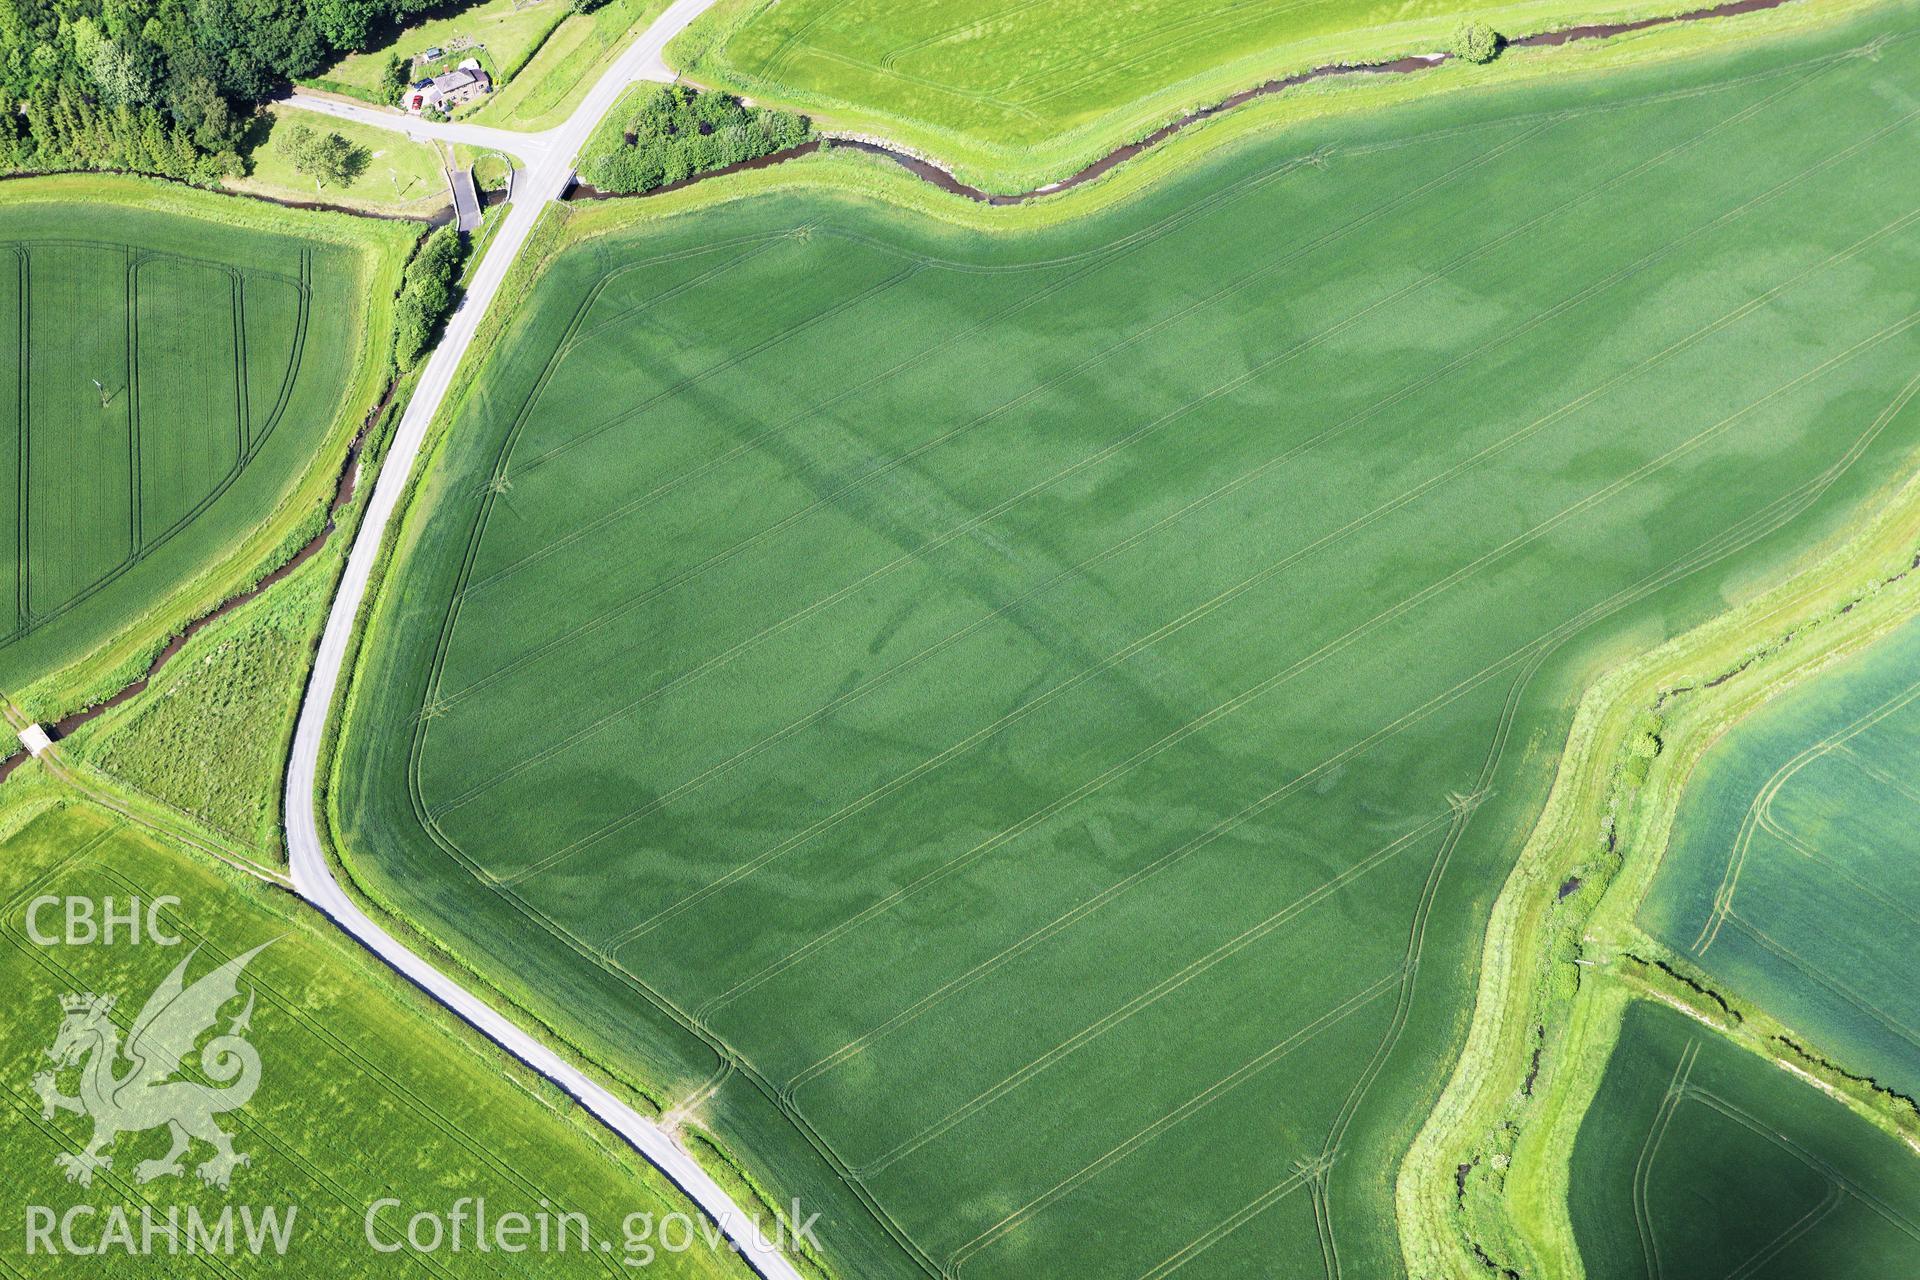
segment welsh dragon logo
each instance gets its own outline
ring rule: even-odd
[[[197,1139],[215,1148],[195,1170],[207,1186],[228,1188],[234,1168],[251,1163],[248,1156],[237,1151],[214,1117],[246,1105],[259,1085],[261,1065],[257,1050],[245,1038],[255,1003],[251,990],[244,1008],[199,1050],[198,1069],[213,1085],[178,1078],[182,1060],[205,1032],[215,1025],[222,1007],[238,996],[238,978],[266,943],[225,962],[188,986],[184,978],[194,955],[190,953],[153,992],[132,1024],[123,1047],[111,1014],[116,1002],[114,995],[74,994],[61,998],[64,1017],[48,1055],[55,1068],[33,1077],[45,1119],[66,1110],[92,1118],[94,1131],[84,1150],[55,1157],[69,1181],[89,1186],[95,1172],[113,1165],[108,1150],[119,1137],[166,1125],[173,1143],[164,1158],[141,1160],[133,1174],[140,1183],[183,1174],[182,1158]],[[60,1094],[56,1074],[80,1066],[78,1096]]]

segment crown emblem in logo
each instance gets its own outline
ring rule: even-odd
[[[225,962],[190,985],[184,979],[193,955],[182,961],[148,998],[121,1043],[121,1030],[108,1018],[117,997],[89,992],[64,995],[60,1001],[64,1017],[48,1057],[55,1069],[39,1073],[33,1080],[45,1120],[64,1110],[92,1118],[94,1131],[83,1150],[55,1157],[69,1181],[89,1186],[96,1171],[112,1167],[111,1148],[119,1136],[165,1126],[173,1143],[163,1158],[143,1160],[135,1166],[134,1177],[140,1183],[183,1173],[182,1158],[196,1140],[214,1147],[213,1155],[195,1168],[206,1185],[227,1188],[234,1168],[251,1163],[214,1119],[247,1104],[260,1081],[260,1055],[246,1038],[255,1001],[250,991],[244,1007],[198,1049],[198,1074],[208,1081],[178,1079],[182,1061],[219,1020],[221,1009],[239,996],[238,978],[264,944]],[[76,1068],[80,1076],[77,1095],[59,1093],[56,1072]]]

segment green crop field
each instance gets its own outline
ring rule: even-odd
[[[1599,666],[1687,628],[1843,531],[1912,464],[1920,413],[1899,411],[1920,362],[1920,210],[1900,169],[1920,139],[1916,10],[1906,6],[1816,37],[1640,71],[1429,101],[1243,144],[1119,207],[1044,231],[989,235],[821,191],[773,191],[585,241],[553,261],[448,429],[373,619],[329,802],[344,856],[360,882],[610,1070],[701,1116],[763,1182],[830,1212],[821,1239],[846,1274],[1221,1276],[1266,1271],[1276,1255],[1349,1277],[1399,1274],[1392,1176],[1461,1046],[1487,910],[1543,800],[1578,694]]]
[[[316,914],[261,886],[223,874],[87,802],[37,795],[41,809],[0,842],[0,984],[9,1014],[0,1030],[0,1050],[9,1066],[0,1140],[7,1176],[0,1207],[12,1225],[0,1261],[9,1276],[63,1275],[103,1262],[115,1276],[272,1274],[303,1277],[524,1275],[525,1257],[476,1253],[470,1236],[462,1254],[377,1253],[366,1243],[365,1215],[383,1196],[399,1199],[405,1210],[383,1209],[375,1233],[391,1244],[416,1210],[445,1213],[459,1196],[484,1196],[490,1214],[535,1213],[544,1205],[584,1214],[615,1250],[543,1254],[539,1274],[625,1276],[622,1225],[629,1214],[689,1212],[687,1204],[653,1170],[549,1091],[506,1069],[504,1058],[399,981]],[[117,995],[111,1022],[124,1036],[148,997],[191,951],[187,982],[263,943],[238,984],[252,999],[250,1039],[260,1058],[259,1085],[246,1107],[217,1117],[249,1164],[234,1170],[229,1191],[202,1187],[192,1168],[213,1149],[197,1142],[183,1175],[142,1182],[137,1166],[166,1152],[165,1131],[124,1133],[89,1187],[69,1183],[55,1160],[83,1148],[91,1131],[86,1118],[62,1111],[46,1118],[31,1077],[51,1065],[41,1051],[54,1043],[67,993]],[[285,1257],[169,1255],[163,1236],[151,1255],[84,1259],[28,1252],[21,1228],[32,1205],[63,1215],[75,1205],[93,1206],[96,1216],[76,1219],[81,1244],[98,1243],[113,1208],[130,1213],[137,1243],[143,1206],[217,1216],[225,1207],[294,1209]],[[154,917],[179,945],[132,944],[123,924],[114,944],[65,945],[65,900],[151,903],[164,895],[175,899]],[[685,1277],[746,1276],[736,1259],[701,1247],[656,1257],[645,1273]],[[19,794],[30,782],[9,780],[11,821],[34,809]],[[75,1092],[77,1069],[55,1078],[62,1093]],[[36,898],[60,900],[34,912]]]
[[[1920,921],[1907,891],[1915,867],[1912,834],[1920,825],[1920,788],[1913,780],[1920,750],[1920,623],[1914,623],[1782,696],[1736,726],[1707,756],[1685,793],[1661,872],[1640,912],[1644,927],[1742,995],[1782,1018],[1852,1069],[1905,1093],[1920,1091],[1920,966],[1907,931]]]
[[[705,16],[676,46],[687,72],[763,101],[823,113],[835,125],[878,128],[924,149],[993,189],[1018,189],[1061,177],[1110,148],[1136,139],[1184,110],[1210,105],[1238,90],[1321,65],[1389,58],[1444,49],[1465,13],[1513,35],[1682,7],[1635,0],[1601,0],[1583,5],[1547,0],[1469,5],[1457,0],[1415,0],[1386,6],[1367,0],[1167,0],[1151,5],[1117,5],[1093,1],[965,0],[956,4],[903,4],[864,0],[730,0]]]
[[[1920,1250],[1920,1164],[1894,1140],[1788,1073],[1662,1006],[1638,1001],[1629,1009],[1617,1048],[1574,1148],[1570,1206],[1588,1280],[1645,1280],[1722,1277],[1744,1280],[1873,1280],[1907,1273]]]
[[[233,201],[166,194],[167,209],[136,201],[153,188],[96,179],[66,183],[75,199],[18,199],[0,205],[0,347],[16,354],[0,365],[0,404],[6,407],[0,471],[0,689],[11,694],[103,645],[152,641],[183,620],[161,607],[237,554],[264,557],[302,513],[289,507],[290,494],[327,492],[354,419],[376,395],[388,310],[377,284],[395,269],[411,233],[394,226],[354,228],[361,240],[319,238],[341,225],[330,220],[311,238],[270,230],[288,216],[268,209],[249,223]],[[206,219],[181,215],[179,207],[207,208]]]

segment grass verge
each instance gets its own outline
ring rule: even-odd
[[[51,1040],[61,1015],[55,998],[71,990],[118,994],[114,1020],[123,1031],[171,967],[186,959],[191,981],[222,959],[265,943],[239,983],[254,1001],[249,1037],[262,1060],[257,1093],[220,1120],[252,1162],[232,1171],[232,1194],[247,1203],[287,1209],[293,1225],[281,1268],[292,1274],[356,1277],[393,1274],[396,1258],[368,1247],[365,1224],[382,1196],[399,1199],[374,1224],[387,1236],[400,1234],[413,1211],[445,1212],[459,1196],[485,1196],[492,1215],[554,1207],[587,1215],[596,1237],[620,1251],[629,1214],[645,1213],[653,1221],[691,1211],[685,1199],[636,1153],[609,1139],[598,1124],[291,897],[205,859],[64,787],[34,764],[10,782],[0,847],[0,988],[15,1011],[4,1032],[8,1051],[24,1063]],[[140,1158],[161,1155],[166,1141],[152,1131],[123,1133],[91,1188],[67,1183],[54,1159],[83,1145],[87,1128],[70,1114],[46,1118],[23,1073],[8,1091],[0,1133],[10,1213],[23,1219],[26,1205],[118,1207],[138,1218],[143,1203],[176,1204],[216,1214],[229,1193],[199,1186],[189,1166],[210,1151],[197,1143],[185,1172],[140,1186],[131,1177]],[[188,946],[37,946],[26,930],[29,900],[46,894],[174,900],[163,920]],[[684,1253],[658,1252],[647,1260],[648,1272],[706,1280],[749,1275],[736,1255],[698,1242]],[[115,1275],[229,1274],[220,1259],[176,1257],[162,1251],[115,1259]],[[599,1248],[581,1247],[540,1257],[541,1274],[608,1275],[619,1269]],[[500,1274],[485,1258],[470,1258],[461,1273]],[[75,1088],[70,1072],[55,1080],[64,1091]],[[15,1270],[17,1240],[3,1256]]]
[[[1730,168],[1731,173],[1753,177],[1754,181],[1759,181],[1753,165],[1744,163],[1732,165]],[[1495,873],[1492,879],[1488,881],[1489,893],[1493,885],[1498,883],[1499,874],[1504,874],[1508,865],[1503,857],[1501,864],[1495,869]],[[1646,416],[1636,414],[1626,415],[1626,419],[1636,423],[1645,422],[1649,420]],[[837,215],[841,212],[838,208],[834,208],[829,211],[834,216],[820,220],[822,226],[827,222],[831,221],[838,222]],[[469,494],[480,491],[480,486],[476,480],[469,488],[464,488],[461,492]],[[1435,434],[1441,437],[1449,440],[1453,438],[1452,432],[1439,432],[1441,433],[1430,433],[1422,438],[1431,438]],[[523,720],[508,717],[510,718],[503,718],[501,722],[508,723],[522,723],[531,722],[531,719]],[[1577,160],[1566,161],[1566,167],[1572,169],[1578,169],[1582,167]],[[1534,803],[1530,800],[1528,804],[1528,812],[1526,816],[1529,821],[1534,815]],[[620,256],[613,247],[609,247],[608,255],[610,260],[615,260]],[[764,915],[756,921],[756,925],[763,928],[767,927],[767,921]],[[1737,201],[1728,207],[1735,209],[1741,209],[1747,207]],[[805,361],[798,362],[800,367],[820,367],[817,365],[810,365]],[[1525,261],[1525,255],[1514,255],[1514,261]],[[795,240],[800,243],[805,243],[805,237],[795,235]],[[1716,595],[1711,607],[1717,608],[1719,603]],[[1560,737],[1564,737],[1564,726],[1561,726],[1561,732],[1553,736]],[[1228,238],[1222,237],[1216,244],[1224,244]],[[1656,523],[1661,523],[1663,527],[1671,527],[1669,523],[1663,521]],[[1328,592],[1329,599],[1340,593],[1334,592]],[[1480,918],[1477,910],[1473,915],[1476,920]],[[1282,225],[1294,225],[1291,221],[1282,223]],[[624,256],[630,261],[633,255],[629,254]],[[1477,933],[1473,939],[1477,944],[1478,938]],[[1770,438],[1780,438],[1777,433]],[[816,210],[808,210],[807,212],[812,213],[817,212]],[[1462,963],[1465,964],[1470,964],[1470,959]],[[1609,438],[1614,438],[1609,431]],[[1487,202],[1489,206],[1495,202]],[[1589,243],[1584,240],[1579,243]],[[1069,258],[1068,261],[1072,261],[1076,259]],[[1703,615],[1689,615],[1692,616],[1705,616]],[[1477,951],[1477,946],[1472,949]],[[1857,68],[1860,64],[1854,64]],[[1591,439],[1590,434],[1586,438]],[[1462,918],[1456,915],[1456,919]],[[808,226],[814,225],[809,222]],[[1728,176],[1725,173],[1721,176]],[[1515,381],[1525,381],[1523,379]],[[1615,426],[1620,425],[1616,422]],[[468,477],[469,481],[473,478]],[[1751,86],[1751,82],[1747,82]],[[497,634],[495,638],[499,638]],[[1429,973],[1433,972],[1429,969]]]
[[[251,135],[248,173],[225,180],[225,189],[281,201],[310,201],[376,213],[426,218],[451,203],[441,157],[432,145],[412,141],[393,131],[338,118],[317,117],[310,113],[271,106],[263,113]],[[274,139],[292,117],[319,133],[339,133],[363,155],[365,163],[358,175],[342,187],[317,187],[312,178],[297,171]]]
[[[520,73],[484,101],[473,113],[474,122],[512,129],[541,130],[563,123],[598,77],[625,46],[628,37],[652,21],[666,6],[666,0],[609,0],[587,15],[571,14],[556,27]]]

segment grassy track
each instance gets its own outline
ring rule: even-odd
[[[629,1213],[687,1211],[684,1202],[641,1159],[615,1145],[437,1009],[432,1008],[314,914],[243,878],[228,876],[83,801],[61,797],[31,772],[9,782],[8,834],[0,843],[0,985],[10,1010],[0,1051],[17,1064],[0,1108],[0,1155],[7,1171],[3,1211],[24,1222],[26,1205],[71,1206],[192,1205],[212,1215],[225,1203],[298,1206],[293,1244],[284,1259],[167,1257],[114,1258],[113,1274],[131,1276],[264,1274],[345,1276],[452,1275],[447,1258],[376,1254],[366,1245],[362,1224],[369,1205],[387,1195],[409,1205],[393,1224],[421,1207],[444,1213],[458,1195],[485,1195],[490,1213],[535,1212],[540,1201],[585,1213],[619,1245],[621,1220]],[[123,1033],[149,992],[196,946],[193,978],[224,958],[271,940],[241,984],[258,993],[250,1037],[262,1056],[262,1083],[250,1106],[223,1119],[253,1163],[235,1173],[231,1194],[202,1189],[189,1171],[184,1181],[134,1182],[135,1163],[165,1151],[163,1133],[121,1137],[113,1167],[89,1189],[67,1185],[53,1159],[85,1142],[86,1121],[66,1113],[44,1121],[26,1067],[52,1039],[60,1019],[59,996],[75,990],[119,994],[116,1020]],[[185,945],[41,946],[25,930],[28,903],[45,895],[178,897],[164,919]],[[686,1277],[746,1275],[738,1262],[701,1249],[657,1258],[647,1273]],[[541,1257],[540,1274],[623,1276],[619,1257],[576,1252]],[[14,1232],[0,1253],[9,1274],[65,1274],[75,1262],[23,1256],[23,1237]],[[525,1257],[474,1253],[470,1237],[456,1274],[524,1275]],[[57,912],[40,915],[40,928],[58,933]]]
[[[1677,809],[1715,743],[1772,699],[1891,635],[1912,618],[1919,596],[1920,486],[1911,480],[1870,519],[1851,530],[1844,544],[1807,557],[1787,577],[1701,627],[1613,669],[1585,692],[1550,798],[1497,902],[1487,939],[1471,1034],[1449,1085],[1400,1173],[1398,1198],[1410,1272],[1479,1270],[1473,1250],[1526,1274],[1579,1275],[1581,1266],[1567,1209],[1570,1155],[1631,1000],[1648,997],[1685,1008],[1728,1040],[1797,1071],[1869,1122],[1920,1150],[1920,1117],[1909,1103],[1847,1068],[1848,1054],[1806,1027],[1784,1022],[1641,930],[1636,917],[1669,848]],[[1917,376],[1882,413],[1902,414],[1920,386]],[[1650,762],[1642,749],[1649,720],[1657,725],[1660,748]]]
[[[1089,0],[1039,4],[1018,0],[968,0],[956,5],[903,5],[847,0],[725,0],[676,42],[675,62],[693,76],[773,104],[816,112],[831,126],[879,132],[926,152],[988,190],[1022,190],[1062,176],[1178,115],[1264,81],[1323,65],[1382,60],[1445,49],[1456,24],[1468,13],[1510,35],[1686,10],[1685,0],[1526,0],[1473,6],[1454,0],[1421,0],[1388,6],[1353,0],[1244,0],[1226,4],[1195,0],[1118,7]]]
[[[0,614],[0,687],[35,716],[66,710],[133,665],[175,626],[235,586],[325,500],[350,428],[372,400],[384,371],[391,284],[415,230],[284,211],[113,178],[12,183],[0,208],[0,337],[15,354],[4,392],[8,425],[0,436],[0,561],[10,568]]]
[[[608,0],[588,14],[572,14],[559,24],[513,81],[491,95],[472,113],[475,122],[515,129],[536,130],[557,126],[572,112],[600,74],[625,45],[628,34],[651,22],[666,6],[666,0]]]
[[[826,1248],[854,1273],[1230,1275],[1275,1253],[1348,1276],[1396,1274],[1392,1173],[1460,1047],[1486,911],[1540,805],[1579,690],[1598,666],[1690,626],[1844,526],[1913,455],[1920,419],[1889,413],[1920,356],[1920,303],[1898,286],[1920,253],[1920,210],[1888,171],[1920,130],[1897,86],[1920,62],[1910,6],[1811,40],[1597,80],[1430,103],[1247,145],[1117,210],[1046,231],[1000,236],[934,226],[858,201],[791,190],[587,243],[557,259],[446,437],[373,625],[332,801],[347,860],[363,881],[611,1070],[705,1119],[765,1183],[834,1207]]]
[[[333,548],[230,616],[217,621],[164,669],[143,694],[68,739],[66,750],[80,755],[120,782],[191,817],[223,837],[240,842],[258,858],[277,867],[285,862],[280,807],[281,785],[300,695],[308,673],[312,646],[323,622],[329,590],[338,569],[338,552]]]
[[[1890,1138],[1780,1069],[1662,1006],[1638,1001],[1631,1007],[1597,1098],[1584,1123],[1573,1157],[1572,1214],[1589,1280],[1736,1275],[1761,1280],[1816,1276],[1829,1280],[1865,1280],[1903,1273],[1920,1250],[1920,1164]]]

